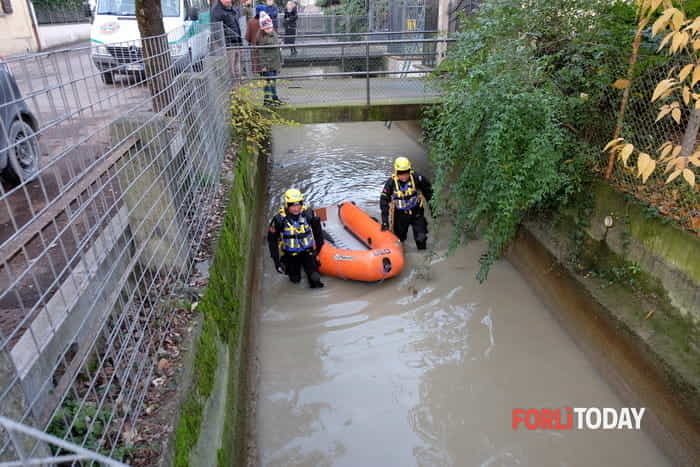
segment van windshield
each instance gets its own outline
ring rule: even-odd
[[[135,16],[135,0],[99,0],[97,10],[97,14],[102,15]],[[162,13],[163,17],[180,17],[180,9],[179,0],[161,0]]]

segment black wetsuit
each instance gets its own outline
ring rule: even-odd
[[[278,271],[282,268],[292,283],[299,283],[301,279],[301,269],[303,268],[308,278],[311,289],[325,286],[320,280],[316,256],[324,242],[323,238],[320,220],[311,209],[306,209],[298,215],[294,216],[285,211],[285,214],[279,213],[271,220],[268,232],[268,244],[271,256]],[[282,254],[280,258],[280,240],[284,240],[285,228],[289,220],[297,222],[302,215],[306,223],[312,229],[313,243],[301,251],[286,251],[287,245],[283,243]]]
[[[402,242],[406,240],[409,226],[413,226],[413,235],[418,249],[425,249],[427,244],[428,226],[424,213],[424,206],[420,199],[421,193],[428,202],[432,198],[433,192],[430,181],[423,175],[414,172],[407,182],[403,183],[393,176],[385,182],[380,198],[380,204],[383,226],[389,226],[389,215],[393,202],[393,231]],[[417,201],[413,200],[414,205],[408,209],[400,209],[397,201],[402,201],[410,206],[412,197],[402,197],[397,200],[395,195],[397,185],[405,192],[414,191]]]

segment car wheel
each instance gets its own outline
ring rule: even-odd
[[[19,182],[30,180],[35,176],[39,169],[39,161],[40,153],[38,139],[35,132],[28,123],[20,119],[15,119],[10,127],[8,133],[10,144],[13,145],[9,150],[8,155],[8,160],[9,164],[6,168],[7,174],[12,181]]]
[[[114,83],[114,74],[110,71],[106,71],[108,72],[103,72],[102,71],[101,76],[103,83],[109,85],[113,85]]]

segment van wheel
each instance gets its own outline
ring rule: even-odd
[[[109,85],[113,85],[114,83],[114,76],[113,72],[109,71],[105,72],[101,72],[101,76],[103,83]]]
[[[34,130],[28,123],[20,119],[15,119],[9,129],[8,135],[10,143],[15,145],[8,151],[8,165],[5,169],[4,174],[11,182],[16,183],[30,180],[35,177],[39,169],[39,161],[40,153],[38,139]]]

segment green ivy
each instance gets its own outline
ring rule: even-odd
[[[88,401],[78,401],[70,398],[65,400],[52,419],[47,431],[51,435],[79,444],[88,449],[121,461],[132,451],[134,447],[117,447],[112,453],[103,440],[111,438],[106,432],[113,415],[111,411],[105,407],[98,409],[97,403]],[[61,448],[51,445],[52,452],[56,455],[65,454]],[[79,462],[75,465],[87,465],[87,463]]]
[[[231,94],[230,108],[231,112],[231,122],[233,133],[233,139],[244,145],[248,144],[255,150],[259,150],[267,144],[271,127],[280,125],[295,126],[295,122],[284,119],[275,111],[263,106],[261,93],[262,83],[258,82],[238,87]]]
[[[477,277],[482,281],[486,279],[490,267],[503,253],[526,215],[536,209],[555,208],[570,201],[577,192],[584,190],[593,162],[598,157],[597,138],[612,134],[615,108],[611,107],[610,86],[625,68],[634,26],[634,9],[629,3],[598,0],[562,0],[540,1],[505,0],[483,4],[478,14],[465,20],[465,26],[449,55],[434,74],[434,81],[446,94],[443,104],[434,108],[424,122],[436,175],[436,193],[434,212],[452,215],[456,226],[452,248],[478,230],[488,243]]]

